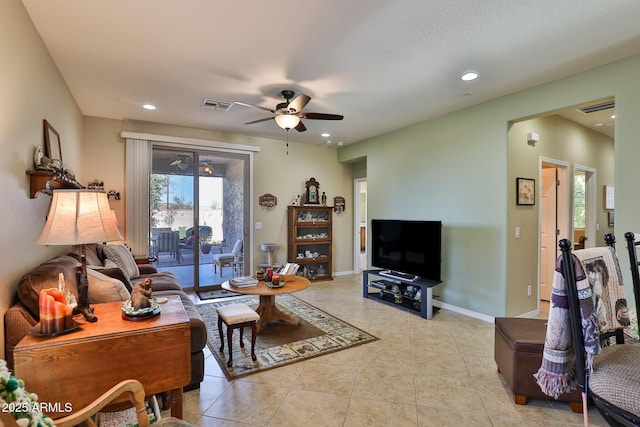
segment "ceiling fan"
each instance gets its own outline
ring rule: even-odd
[[[193,159],[191,156],[187,155],[182,155],[180,154],[176,156],[176,158],[168,165],[171,167],[176,167],[180,170],[185,170],[191,167],[192,165]]]
[[[186,155],[178,154],[169,164],[170,167],[175,167],[181,171],[184,171],[193,167],[194,158],[190,155]],[[213,175],[215,172],[214,166],[208,162],[202,160],[199,165],[198,171],[201,176],[208,175]]]
[[[283,90],[279,93],[286,101],[278,104],[275,109],[272,109],[256,105],[242,102],[234,102],[235,104],[263,110],[270,112],[275,116],[252,121],[244,124],[252,124],[274,119],[279,127],[286,130],[294,129],[300,132],[306,131],[306,128],[300,119],[325,120],[343,120],[343,115],[321,113],[303,112],[303,109],[312,98],[304,94],[300,94],[294,98],[295,92],[291,90]]]

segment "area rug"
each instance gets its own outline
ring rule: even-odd
[[[198,291],[197,294],[200,300],[208,300],[221,298],[234,297],[239,296],[240,294],[223,289],[215,289],[217,290],[205,291]]]
[[[220,354],[220,340],[217,324],[217,308],[224,305],[244,303],[256,310],[258,303],[258,296],[199,304],[197,307],[207,326],[208,335],[207,344],[227,378],[231,380],[270,369],[294,363],[378,340],[378,338],[343,321],[291,295],[277,296],[276,303],[282,311],[300,320],[298,326],[277,322],[266,324],[257,336],[256,345],[257,361],[252,362],[250,354],[251,331],[246,327],[244,336],[245,348],[239,348],[239,331],[235,330],[233,336],[233,367],[227,367],[228,351],[226,341],[226,330],[224,330],[225,345],[224,354]]]

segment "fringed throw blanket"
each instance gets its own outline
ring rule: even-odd
[[[629,332],[630,320],[624,288],[617,256],[611,247],[598,247],[575,251],[575,255],[579,258],[585,272],[591,289],[598,329],[600,334],[623,328]]]
[[[539,386],[544,393],[557,399],[559,395],[570,392],[576,388],[575,357],[573,348],[569,318],[569,311],[565,279],[562,272],[563,257],[559,257],[556,264],[552,288],[550,309],[541,368],[534,376]],[[576,277],[579,302],[585,349],[590,358],[599,352],[598,335],[594,314],[591,288],[581,262],[573,255],[573,260]],[[591,366],[590,359],[586,365]]]

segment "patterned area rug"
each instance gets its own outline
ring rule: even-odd
[[[291,295],[277,296],[276,301],[281,310],[299,319],[299,325],[293,325],[276,322],[267,324],[257,336],[256,345],[257,362],[252,362],[250,354],[251,331],[246,327],[244,336],[245,348],[239,348],[239,331],[235,330],[233,336],[233,367],[228,368],[226,364],[228,353],[225,334],[225,345],[224,354],[220,354],[220,338],[218,333],[216,308],[228,304],[244,303],[256,310],[258,303],[258,297],[251,297],[198,304],[197,308],[207,325],[208,337],[207,344],[228,379],[233,379],[345,349],[377,340],[377,338]]]

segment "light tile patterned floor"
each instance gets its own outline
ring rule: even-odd
[[[494,331],[492,324],[445,310],[438,311],[430,321],[375,301],[362,298],[361,275],[339,277],[329,282],[316,283],[296,296],[338,317],[379,337],[379,341],[232,381],[227,381],[211,354],[206,352],[205,380],[199,389],[184,394],[184,419],[198,426],[399,426],[578,426],[583,424],[582,415],[571,412],[566,403],[544,400],[532,400],[526,405],[515,405],[509,387],[497,372],[493,357]],[[591,426],[607,425],[595,410],[590,409],[589,420]]]

